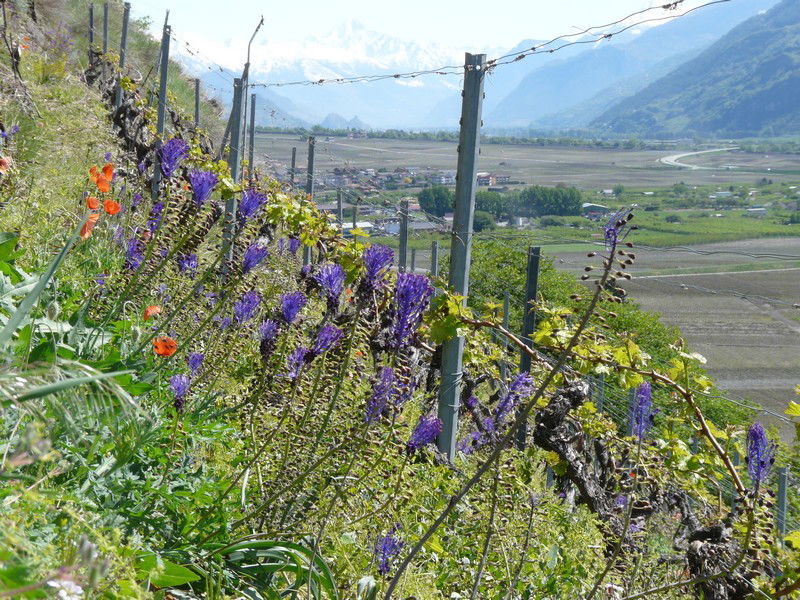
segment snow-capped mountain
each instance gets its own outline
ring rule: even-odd
[[[335,28],[327,35],[309,38],[301,42],[254,42],[251,54],[250,81],[255,84],[330,79],[363,75],[378,75],[430,69],[463,64],[463,53],[431,43],[423,45],[372,31],[355,21],[349,21]],[[257,116],[259,123],[276,125],[306,123],[321,123],[328,114],[335,113],[348,120],[357,118],[377,128],[403,127],[411,128],[420,126],[423,117],[440,101],[460,88],[459,75],[449,76],[430,75],[409,79],[396,79],[354,84],[298,85],[252,88],[267,109]],[[177,55],[188,71],[196,74],[209,85],[222,90],[231,88],[230,78],[241,71],[235,57],[239,56],[242,64],[246,55],[246,41],[237,40],[224,44],[188,39],[190,46],[178,44]],[[216,64],[206,59],[207,55],[215,56],[226,72],[222,74]],[[229,93],[219,92],[220,99],[229,103]],[[203,53],[189,52],[194,47],[204,47]]]

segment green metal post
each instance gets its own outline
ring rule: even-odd
[[[92,2],[89,6],[89,48],[88,55],[91,60],[93,46],[94,48],[94,32],[95,34],[94,25],[94,5]]]
[[[401,212],[401,218],[399,234],[399,261],[398,266],[400,271],[405,271],[407,266],[408,227],[409,207],[409,201],[405,199],[400,202]]]
[[[308,154],[307,173],[306,192],[313,200],[314,194],[314,165],[315,143],[315,137],[311,135],[308,139]]]
[[[122,101],[122,89],[121,80],[125,66],[130,11],[131,6],[129,2],[124,3],[120,47],[119,70],[120,71],[117,82],[115,100],[115,108],[120,108]]]
[[[782,543],[787,531],[787,518],[788,483],[789,467],[785,466],[778,469],[777,515],[777,531],[780,542]]]
[[[104,54],[108,52],[108,21],[109,7],[108,2],[104,2],[103,15],[103,52]]]
[[[536,301],[538,293],[538,283],[540,267],[541,247],[529,247],[527,265],[526,292],[523,318],[522,339],[528,347],[533,348],[532,337],[536,327],[536,313],[531,304]],[[516,439],[518,448],[524,449],[526,444],[527,430],[527,423],[522,423],[518,429]],[[522,352],[520,360],[520,372],[530,371],[531,365],[531,358],[526,352]]]
[[[469,271],[475,202],[477,166],[479,155],[479,135],[481,122],[486,56],[482,54],[474,55],[467,53],[465,57],[465,67],[459,142],[454,216],[451,243],[449,281],[449,287],[466,301],[469,288]],[[442,432],[438,439],[438,450],[451,460],[455,457],[460,399],[464,337],[456,337],[443,343],[441,377],[438,404],[438,416],[442,423]]]
[[[250,111],[250,121],[248,161],[248,170],[249,178],[252,182],[254,174],[254,150],[255,128],[256,95],[257,94],[251,94]]]
[[[199,128],[200,124],[200,100],[201,96],[200,91],[200,78],[195,78],[195,112],[194,119],[195,129]]]
[[[244,94],[241,78],[234,78],[233,102],[231,112],[231,149],[228,161],[228,165],[234,181],[238,183],[240,179],[240,171],[241,155],[240,148],[242,128],[242,98]],[[227,274],[233,259],[233,251],[236,232],[236,219],[238,204],[237,196],[232,194],[226,201],[223,237],[223,274]]]
[[[161,172],[160,149],[163,142],[163,136],[165,128],[166,118],[166,102],[168,75],[170,37],[171,29],[169,25],[165,25],[163,29],[161,45],[160,60],[160,75],[158,105],[157,110],[156,147],[153,176],[152,181],[152,195],[154,202],[157,197],[162,174]]]

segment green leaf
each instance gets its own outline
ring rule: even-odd
[[[790,542],[795,549],[800,549],[800,531],[793,531],[785,536],[784,540],[787,542]]]
[[[28,391],[23,394],[12,397],[11,400],[22,401],[44,397],[53,394],[59,393],[65,390],[105,379],[112,378],[129,373],[131,371],[121,371],[123,372],[104,373],[88,376],[68,379],[40,386]]]
[[[4,347],[11,338],[25,318],[30,312],[54,274],[65,258],[78,236],[83,223],[76,230],[57,256],[53,259],[45,272],[40,278],[34,289],[21,301],[16,310],[10,317],[1,331],[0,329],[0,348]]]
[[[158,587],[173,587],[183,585],[190,582],[199,580],[200,576],[193,571],[183,566],[179,565],[155,555],[149,555],[141,557],[137,557],[136,566],[137,573],[142,580],[149,578],[152,583]]]
[[[789,416],[800,417],[800,403],[795,402],[790,400],[788,409],[784,413]]]
[[[0,232],[0,261],[7,262],[12,259],[17,242],[19,238],[19,234],[12,232]]]

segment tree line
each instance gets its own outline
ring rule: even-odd
[[[577,188],[562,186],[550,187],[534,185],[515,192],[478,191],[476,195],[475,231],[493,227],[497,220],[518,217],[538,217],[546,215],[567,216],[580,215],[583,201],[582,193]],[[442,185],[435,185],[421,190],[417,196],[421,209],[428,213],[440,217],[453,210],[454,204],[454,193],[452,189]]]

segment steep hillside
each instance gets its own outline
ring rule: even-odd
[[[638,36],[629,36],[599,44],[573,57],[551,62],[529,74],[493,111],[487,113],[486,121],[489,126],[526,126],[533,121],[540,126],[559,126],[558,120],[550,123],[542,117],[562,111],[588,100],[608,87],[627,80],[638,80],[646,84],[649,72],[671,57],[695,55],[735,26],[758,12],[774,5],[776,0],[749,0],[748,2],[724,4],[709,7],[657,27],[642,30]]]
[[[693,60],[675,70],[632,97],[619,103],[594,121],[593,125],[615,132],[657,136],[685,136],[695,134],[727,137],[750,136],[770,136],[800,132],[800,109],[796,100],[800,94],[800,0],[785,0],[768,12],[756,16],[741,24]]]

